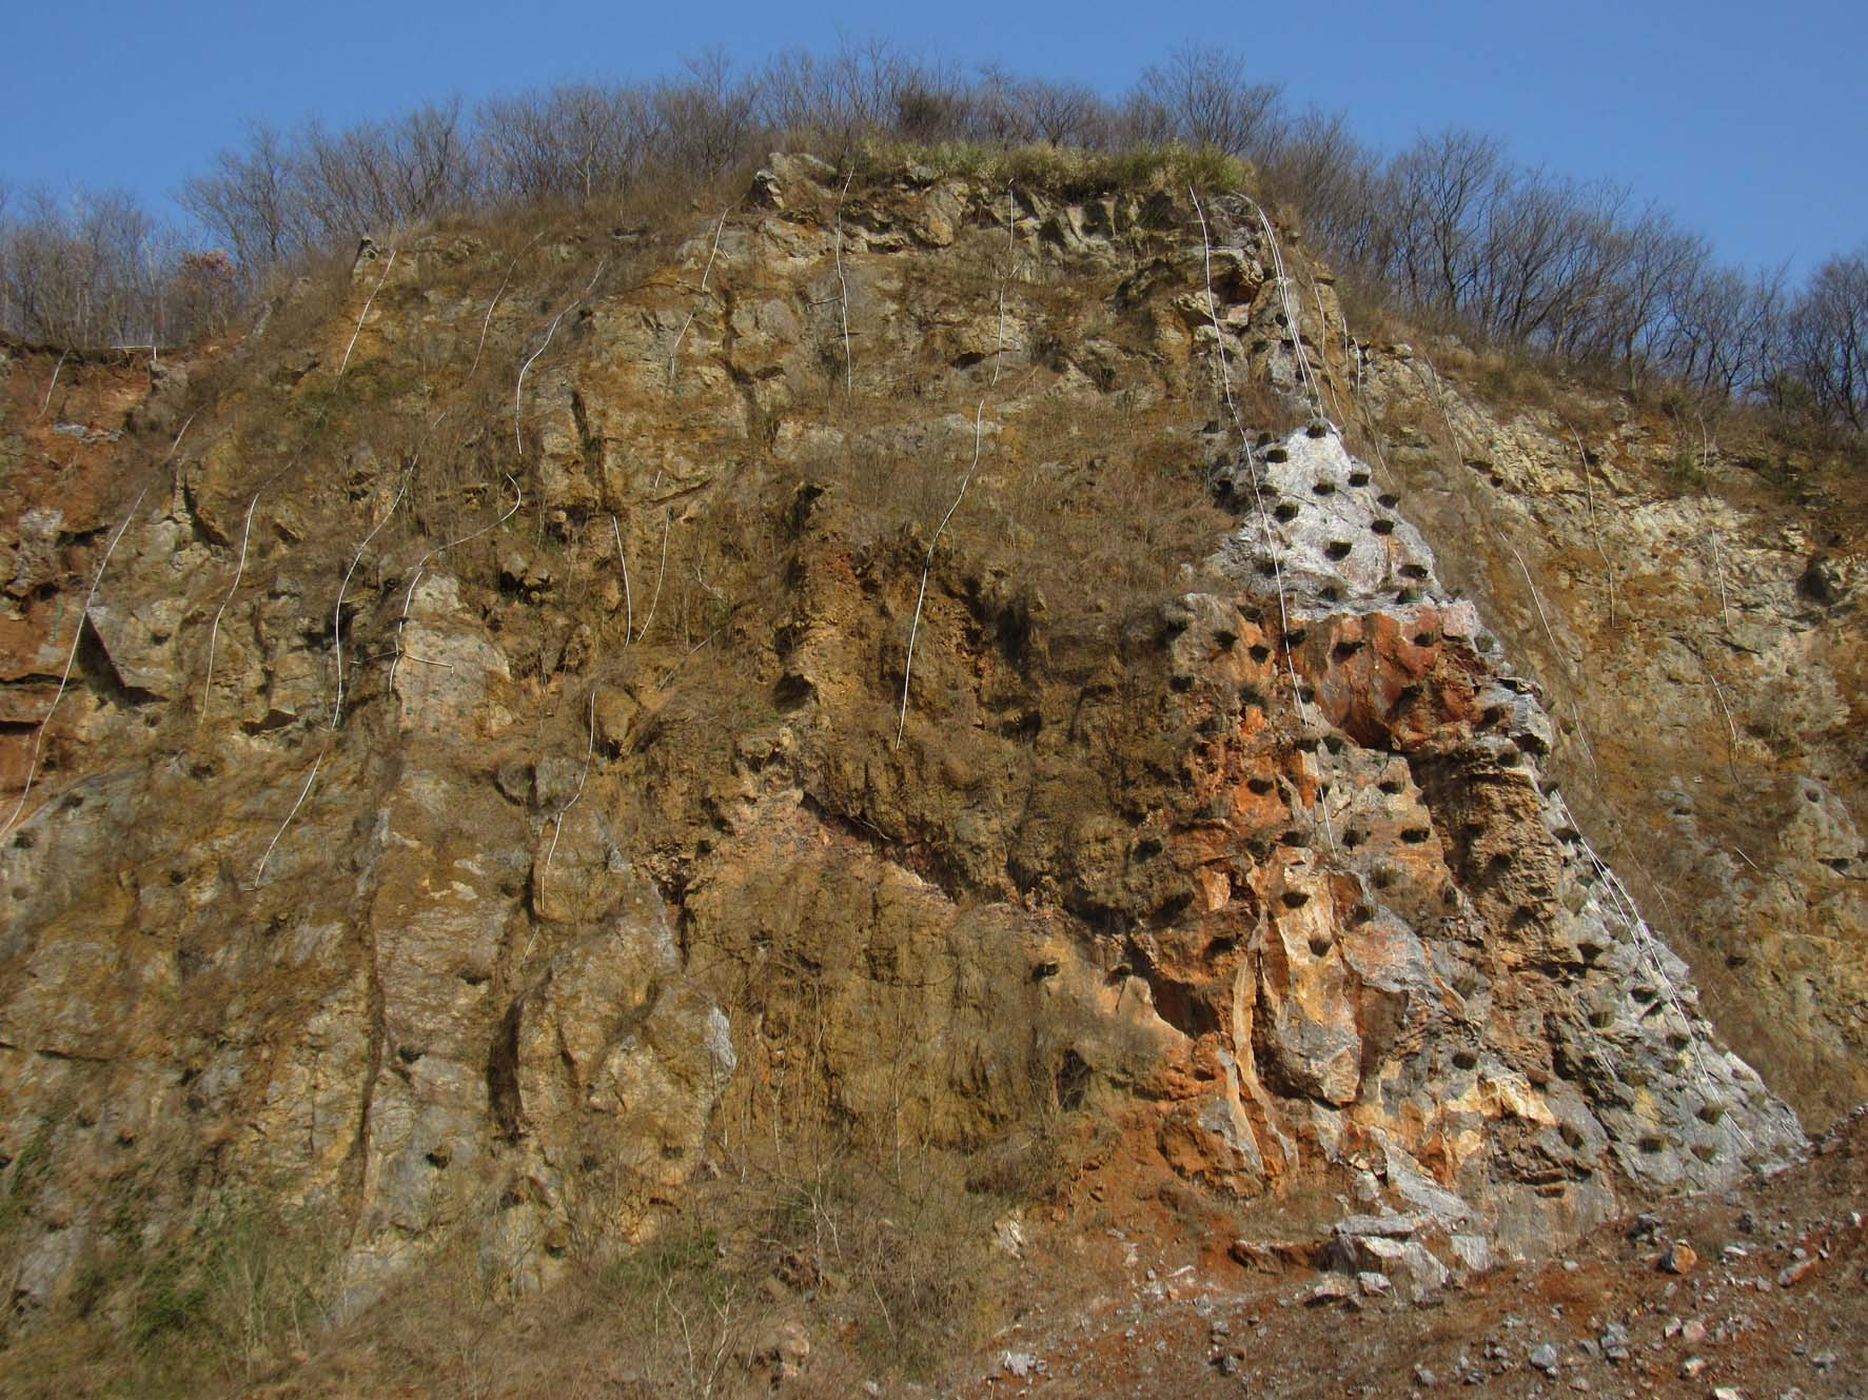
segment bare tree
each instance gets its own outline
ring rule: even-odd
[[[638,89],[577,84],[485,104],[478,114],[478,138],[486,185],[495,198],[523,201],[563,200],[585,202],[619,193],[637,177],[646,159],[654,126],[646,96]]]
[[[751,84],[737,80],[724,50],[713,48],[685,61],[686,78],[656,84],[648,98],[656,123],[652,148],[657,159],[677,170],[709,178],[719,175],[736,161],[746,158],[754,144],[751,138],[758,129],[756,92]]]
[[[1129,121],[1142,140],[1177,140],[1191,146],[1250,156],[1273,144],[1282,89],[1278,85],[1249,83],[1243,58],[1220,49],[1190,44],[1177,48],[1164,64],[1145,69],[1129,104]]]
[[[1816,411],[1825,418],[1860,432],[1868,427],[1868,250],[1832,259],[1821,266],[1793,307],[1788,318],[1788,368],[1809,395]]]
[[[710,179],[763,153],[775,138],[802,144],[843,164],[865,141],[970,142],[1106,150],[1177,143],[1251,158],[1265,191],[1302,210],[1314,240],[1361,288],[1499,345],[1514,345],[1620,375],[1631,391],[1658,375],[1715,399],[1757,395],[1862,429],[1868,253],[1831,260],[1792,298],[1780,274],[1759,276],[1716,265],[1706,243],[1657,210],[1630,211],[1625,189],[1570,181],[1512,163],[1496,140],[1460,130],[1426,135],[1386,162],[1356,140],[1340,113],[1286,117],[1276,85],[1252,82],[1239,55],[1195,44],[1177,49],[1114,104],[1087,86],[986,68],[970,80],[879,40],[779,55],[755,73],[738,73],[718,48],[688,60],[680,76],[642,85],[572,84],[484,103],[469,115],[452,100],[334,131],[312,122],[286,134],[261,125],[184,187],[178,201],[226,251],[191,249],[132,200],[108,193],[12,198],[0,186],[0,327],[64,345],[160,344],[223,325],[236,296],[275,268],[357,237],[492,205],[615,198],[644,176]]]
[[[168,326],[167,300],[178,247],[173,233],[159,225],[133,197],[120,191],[80,191],[62,200],[41,189],[27,198],[23,216],[0,223],[0,322],[22,337],[71,347],[160,346],[178,329]]]
[[[314,233],[305,222],[296,161],[277,131],[263,124],[250,128],[245,149],[220,151],[210,173],[187,181],[178,198],[182,206],[223,241],[246,273],[269,267],[307,251]]]

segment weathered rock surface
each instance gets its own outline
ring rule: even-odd
[[[89,420],[68,500],[39,465],[4,483],[18,528],[0,637],[5,813],[38,763],[0,855],[0,1143],[12,1207],[0,1252],[20,1315],[60,1304],[87,1272],[185,1247],[210,1206],[250,1195],[319,1214],[359,1305],[442,1241],[462,1237],[498,1288],[541,1287],[569,1253],[644,1240],[720,1144],[832,1121],[883,1151],[988,1145],[1039,1113],[1112,1113],[1137,1160],[1328,1230],[1345,1212],[1410,1228],[1339,1229],[1344,1265],[1421,1296],[1498,1255],[1537,1254],[1648,1195],[1724,1182],[1797,1149],[1797,1121],[1707,1024],[1690,981],[1549,780],[1567,742],[1533,685],[1507,670],[1491,593],[1443,580],[1475,544],[1321,424],[1238,451],[1212,383],[1219,351],[1238,379],[1297,391],[1305,336],[1287,320],[1254,220],[1217,200],[1213,306],[1192,208],[1165,189],[1076,202],[938,176],[852,191],[837,228],[832,177],[797,159],[773,161],[749,207],[674,244],[555,233],[518,261],[473,233],[414,236],[394,261],[366,253],[325,312],[286,305],[211,378],[180,447],[175,403],[67,371]],[[1821,865],[1821,881],[1759,880],[1744,917],[1812,891],[1844,910],[1856,839],[1840,779],[1803,782],[1775,871]],[[1756,650],[1782,675],[1826,622],[1784,641],[1777,612],[1756,618]],[[1852,574],[1826,562],[1793,606],[1849,609]],[[3,429],[43,446],[20,382]],[[1845,717],[1842,663],[1807,684]],[[86,608],[107,535],[129,512],[120,545]],[[151,426],[111,442],[133,406]]]

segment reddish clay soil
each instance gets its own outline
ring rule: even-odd
[[[1278,1273],[1252,1272],[1148,1224],[1098,1241],[1078,1267],[1128,1286],[1063,1315],[1034,1314],[1001,1338],[991,1372],[959,1392],[968,1396],[1400,1396],[1464,1391],[1503,1396],[1694,1396],[1752,1400],[1860,1396],[1868,1385],[1868,1113],[1857,1111],[1795,1167],[1727,1192],[1671,1202],[1651,1214],[1611,1223],[1547,1263],[1501,1268],[1435,1301],[1413,1306],[1351,1286],[1346,1297],[1332,1297],[1346,1279],[1297,1266]]]

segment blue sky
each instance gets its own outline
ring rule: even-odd
[[[882,38],[967,65],[985,62],[1119,91],[1143,65],[1190,39],[1242,52],[1261,79],[1282,82],[1296,104],[1346,110],[1363,139],[1392,147],[1423,131],[1457,124],[1501,136],[1520,159],[1579,177],[1616,179],[1673,211],[1732,261],[1807,270],[1824,256],[1868,241],[1868,1],[1786,0],[1763,6],[1728,0],[1569,0],[1560,4],[1507,0],[1239,0],[1204,11],[1129,0],[954,0],[908,5],[718,0],[703,4],[536,0],[520,5],[441,0],[191,0],[0,0],[0,177],[16,185],[120,184],[159,202],[255,119],[287,126],[314,114],[336,125],[454,93],[473,99],[572,78],[657,76],[710,43],[749,63],[783,47],[832,48],[840,38]]]

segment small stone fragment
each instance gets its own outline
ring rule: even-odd
[[[1790,1288],[1799,1282],[1814,1269],[1818,1261],[1814,1256],[1794,1262],[1780,1271],[1777,1276],[1777,1286],[1781,1288]]]
[[[1038,1358],[1032,1353],[1008,1351],[1003,1352],[1000,1359],[1002,1369],[1015,1378],[1023,1379],[1029,1377],[1038,1367]]]
[[[1311,1305],[1319,1305],[1347,1299],[1354,1293],[1354,1286],[1351,1280],[1339,1274],[1326,1275],[1310,1292],[1304,1300]]]
[[[1676,1242],[1663,1253],[1658,1262],[1658,1266],[1662,1271],[1676,1275],[1686,1275],[1694,1269],[1698,1262],[1698,1256],[1691,1246],[1683,1242]]]

